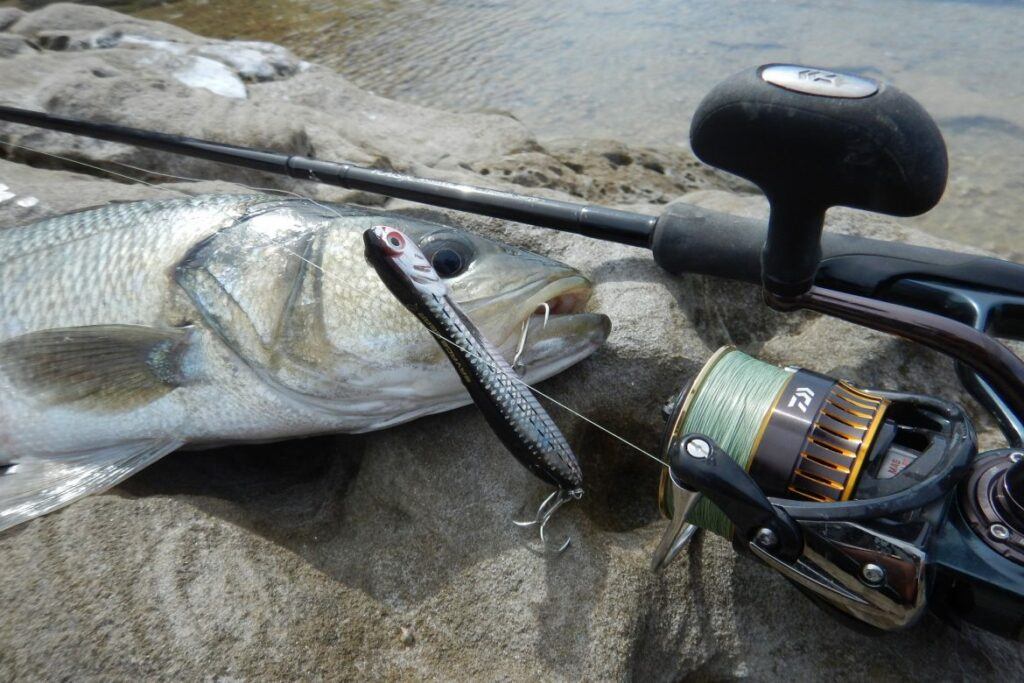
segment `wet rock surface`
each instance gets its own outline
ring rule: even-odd
[[[856,680],[1018,678],[1024,673],[1024,649],[972,629],[955,630],[930,616],[912,630],[877,638],[856,634],[833,621],[783,580],[735,552],[720,538],[705,537],[662,575],[651,574],[647,564],[663,528],[654,502],[659,467],[610,437],[556,409],[551,411],[582,460],[589,487],[583,500],[560,513],[556,531],[573,535],[573,548],[559,558],[538,555],[533,536],[509,524],[546,495],[546,488],[508,457],[475,409],[467,408],[376,433],[171,455],[114,490],[0,534],[0,677],[7,679],[390,678],[413,679],[717,679],[734,677]],[[655,214],[677,198],[736,213],[764,215],[764,202],[743,185],[700,166],[685,150],[636,150],[610,142],[539,142],[515,119],[498,113],[446,113],[388,101],[356,88],[334,73],[274,49],[204,40],[169,26],[143,22],[97,8],[57,4],[19,18],[5,30],[30,44],[0,59],[2,101],[20,106],[393,169],[560,198],[603,202]],[[970,406],[947,361],[931,352],[840,322],[809,315],[785,316],[766,310],[755,287],[695,276],[671,278],[644,251],[317,186],[121,146],[2,124],[0,226],[106,202],[242,189],[232,181],[308,193],[321,199],[362,201],[450,221],[561,259],[589,273],[598,284],[592,306],[613,318],[613,335],[594,356],[543,385],[544,391],[650,451],[658,447],[661,406],[718,346],[731,343],[772,363],[802,365],[867,385],[952,396]],[[883,219],[838,210],[830,214],[830,228],[927,245],[938,241]],[[216,62],[245,88],[243,98],[184,81],[175,74],[201,57]],[[84,160],[155,184],[139,186],[72,162]],[[156,172],[218,180],[195,183],[166,178]],[[987,440],[995,438],[989,422],[979,420]],[[8,143],[60,155],[58,160]]]

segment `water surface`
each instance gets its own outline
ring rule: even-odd
[[[890,80],[919,99],[940,123],[951,152],[951,182],[941,206],[916,222],[933,233],[1024,257],[1020,218],[1024,209],[1024,81],[1016,75],[1024,73],[1024,3],[917,0],[860,0],[856,2],[750,2],[738,0],[513,0],[182,0],[155,7],[137,7],[138,15],[170,21],[210,36],[269,40],[285,44],[305,58],[334,67],[361,86],[388,97],[442,108],[463,110],[500,109],[513,113],[541,136],[609,137],[651,146],[685,144],[690,116],[703,94],[719,80],[745,67],[772,61],[790,61],[830,67]]]

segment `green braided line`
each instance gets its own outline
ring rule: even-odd
[[[746,470],[749,464],[764,420],[791,377],[791,372],[758,360],[738,350],[734,350],[723,355],[704,379],[689,407],[683,423],[683,433],[700,433],[710,437],[724,451]],[[732,524],[721,510],[706,499],[702,499],[687,518],[689,522],[727,538],[732,536]]]

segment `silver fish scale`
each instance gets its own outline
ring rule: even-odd
[[[198,209],[205,213],[246,203],[257,198],[256,196],[222,195],[135,202],[113,203],[100,207],[91,207],[53,217],[30,225],[0,230],[0,240],[4,241],[3,262],[44,251],[73,241],[84,240],[104,232],[115,233],[123,230],[125,225],[136,225],[141,229],[152,223],[167,219],[162,214],[171,208],[178,213],[181,220],[188,220],[190,212]]]
[[[486,338],[470,329],[463,316],[448,299],[432,296],[426,306],[428,315],[437,327],[440,334],[456,346],[446,345],[461,361],[490,400],[505,426],[512,428],[516,438],[510,442],[503,438],[511,453],[529,469],[547,480],[556,474],[557,481],[551,482],[566,490],[576,490],[582,486],[582,472],[575,456],[561,431],[505,359]]]
[[[0,230],[0,339],[44,327],[69,327],[92,324],[97,320],[116,320],[123,324],[150,324],[151,311],[164,307],[166,288],[153,285],[155,267],[168,254],[178,254],[192,240],[216,229],[217,225],[241,215],[251,197],[225,196],[114,204],[55,217],[31,225]]]
[[[455,228],[396,214],[259,195],[209,195],[108,205],[0,230],[0,530],[107,488],[179,447],[270,441],[312,434],[373,431],[469,403],[464,384],[416,317],[391,295],[364,257],[359,235],[386,220],[419,243],[434,239],[456,241],[473,254],[472,267],[449,281],[455,301],[466,302],[475,322],[490,338],[511,344],[526,315],[547,298],[588,285],[579,273],[561,264]],[[512,371],[506,365],[493,374],[475,368],[511,406],[518,457],[547,479],[568,447],[553,439],[557,432],[499,373]],[[603,341],[601,321],[588,317],[539,332],[535,343],[553,342],[530,363],[531,377],[543,379],[576,361]],[[563,462],[558,471],[574,474]]]
[[[46,219],[30,225],[0,229],[0,344],[43,331],[108,326],[140,326],[150,331],[190,329],[187,348],[174,374],[182,383],[168,393],[127,404],[87,407],[85,403],[42,403],[38,397],[66,395],[64,388],[14,384],[11,373],[0,370],[0,463],[9,454],[53,457],[135,441],[174,440],[197,444],[263,441],[320,433],[375,430],[468,403],[463,384],[423,326],[389,292],[364,259],[359,237],[365,229],[386,220],[419,241],[430,235],[460,240],[475,252],[474,266],[451,283],[458,301],[473,301],[473,321],[491,339],[509,341],[534,303],[558,293],[549,284],[558,276],[575,282],[579,274],[563,265],[447,226],[359,209],[265,196],[207,195],[167,200],[114,204]],[[530,367],[534,377],[551,376],[561,359],[553,355]],[[570,354],[591,341],[583,335],[565,348]],[[0,368],[13,359],[0,354]]]

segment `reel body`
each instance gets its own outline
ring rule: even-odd
[[[776,570],[822,606],[869,629],[894,630],[914,624],[929,607],[953,619],[970,621],[1014,639],[1024,635],[1024,546],[1013,545],[1023,529],[1019,496],[1012,496],[1024,474],[1007,450],[977,456],[975,429],[957,404],[928,396],[859,389],[851,384],[802,369],[773,370],[786,374],[770,401],[741,404],[732,393],[746,389],[728,370],[740,352],[727,347],[716,353],[675,399],[662,441],[660,454],[672,466],[663,473],[658,499],[663,513],[672,520],[652,562],[656,570],[665,566],[682,550],[694,532],[693,521],[731,540],[734,546]],[[729,425],[761,424],[746,453],[729,451],[720,444],[736,444]],[[703,401],[735,406],[730,418],[709,424],[693,412]],[[715,505],[727,523],[718,518],[693,514],[700,505]]]

